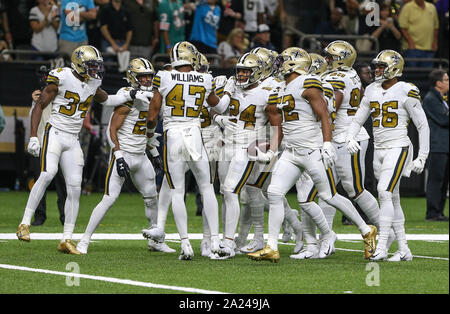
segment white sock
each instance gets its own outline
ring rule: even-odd
[[[300,233],[301,234],[303,233],[301,221],[298,218],[297,214],[293,211],[285,197],[283,202],[284,208],[284,212],[285,218],[290,226],[291,226],[293,230],[296,235]]]
[[[172,195],[172,209],[174,218],[180,238],[181,239],[188,239],[187,215],[186,208],[184,200],[184,189],[172,189],[171,193]]]
[[[366,224],[359,214],[356,209],[353,205],[350,200],[336,193],[331,199],[325,201],[329,205],[334,207],[339,210],[351,221],[357,226],[362,235],[364,235],[371,231],[370,227]]]
[[[249,198],[249,205],[251,213],[251,221],[253,225],[254,231],[254,239],[264,240],[264,205],[262,192],[259,188],[247,187],[247,191]]]
[[[394,207],[392,197],[392,193],[387,191],[378,191],[379,198],[380,204],[380,226],[378,234],[378,242],[377,247],[381,250],[387,250],[387,246],[389,237],[389,235],[392,231],[392,223],[394,219]]]
[[[309,228],[313,228],[309,226],[311,220],[314,226],[313,234],[315,238],[316,236],[315,225],[319,228],[321,234],[324,235],[329,234],[332,230],[329,222],[326,218],[323,211],[319,205],[314,202],[310,202],[306,203],[299,204],[306,215],[301,216],[302,218],[302,224],[304,219],[306,219],[306,224]],[[330,207],[334,209],[333,207],[327,205],[327,207]]]
[[[302,227],[303,231],[304,239],[308,245],[311,244],[315,245],[317,243],[316,226],[311,217],[304,209],[303,204],[300,205],[302,209],[300,214],[301,218]]]
[[[82,241],[89,243],[93,233],[94,233],[98,226],[101,222],[109,209],[114,204],[116,197],[108,195],[104,195],[100,203],[99,202],[92,212],[87,226],[85,231],[82,237]]]
[[[144,202],[145,210],[146,217],[149,222],[149,227],[151,227],[157,224],[158,210],[158,198],[159,197],[156,196],[152,197],[148,197],[144,198]]]
[[[269,232],[267,244],[274,250],[278,250],[278,240],[280,231],[284,218],[284,209],[283,200],[284,196],[279,195],[275,195],[268,193],[270,207],[268,221],[268,226]]]
[[[335,215],[336,211],[336,208],[328,204],[320,198],[318,200],[318,205],[323,213],[325,217],[327,222],[330,229],[332,229]]]
[[[48,186],[51,182],[54,176],[54,173],[53,175],[47,172],[41,172],[40,176],[33,186],[30,192],[21,224],[30,225],[36,209],[44,194]]]
[[[239,222],[238,235],[239,240],[241,243],[246,243],[252,224],[251,213],[251,211],[247,203],[241,203],[241,210]]]
[[[157,227],[162,229],[163,231],[165,228],[165,226],[167,218],[169,208],[172,200],[171,193],[166,177],[165,175],[164,177],[161,186],[160,192],[158,198],[158,206],[157,223]]]
[[[203,206],[203,215],[206,217],[210,232],[212,236],[218,236],[219,232],[219,217],[218,204],[213,185],[209,184],[204,186],[199,187],[202,196]]]
[[[353,200],[358,204],[361,209],[367,216],[372,223],[378,228],[379,228],[379,221],[380,209],[377,201],[373,195],[365,189],[358,197]]]
[[[400,196],[397,189],[393,194],[394,217],[392,224],[393,230],[398,243],[399,251],[406,251],[408,248],[406,237],[405,228],[404,229],[405,219],[404,214],[400,202]]]
[[[240,212],[238,195],[230,191],[224,191],[224,197],[226,205],[225,226],[224,238],[233,239],[235,235],[238,223]]]
[[[79,210],[79,202],[81,191],[81,186],[76,186],[66,185],[67,194],[64,211],[65,211],[65,218],[64,229],[63,240],[68,239],[72,239],[72,236],[75,226]]]

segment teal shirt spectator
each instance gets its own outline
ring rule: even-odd
[[[78,9],[78,12],[86,12],[91,9],[95,8],[94,0],[62,0],[61,5],[61,18],[60,39],[73,42],[82,42],[88,40],[86,29],[86,23],[78,18],[79,23],[75,23],[72,17],[67,18],[67,16],[64,11],[67,10],[73,10],[75,16]]]
[[[184,11],[183,2],[180,0],[162,0],[158,7],[158,14],[160,25],[160,31],[168,31],[169,38],[170,42],[170,47],[177,43],[185,40],[185,26]],[[160,53],[166,53],[166,45],[163,37],[161,32],[160,47]]]
[[[6,124],[6,120],[4,114],[4,113],[1,106],[0,107],[0,135],[4,129]]]
[[[198,41],[203,43],[208,46],[217,49],[217,31],[220,22],[221,10],[217,4],[212,10],[209,4],[206,0],[202,0],[200,4],[196,8],[192,30],[190,38],[190,41]]]

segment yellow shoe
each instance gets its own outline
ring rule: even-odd
[[[64,240],[66,241],[62,241],[59,243],[57,248],[60,252],[68,254],[78,255],[82,254],[76,248],[76,244],[71,240],[69,239]]]
[[[266,245],[262,250],[256,251],[257,252],[247,254],[247,255],[250,259],[258,261],[263,260],[269,260],[274,263],[278,263],[280,259],[280,255],[278,250],[274,251],[269,245]]]
[[[374,253],[376,249],[376,242],[377,228],[372,225],[368,225],[371,229],[371,231],[364,235],[363,234],[364,244],[364,255],[366,259],[369,259]]]
[[[29,231],[30,225],[22,224],[20,224],[17,230],[16,234],[19,240],[23,241],[30,242],[30,229]]]

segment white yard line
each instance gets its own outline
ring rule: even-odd
[[[42,273],[63,276],[71,278],[81,278],[94,280],[115,283],[136,286],[149,288],[171,290],[194,293],[201,294],[225,294],[225,292],[207,290],[187,287],[183,287],[164,285],[138,281],[108,277],[98,276],[68,272],[62,272],[43,269],[32,268],[20,266],[11,265],[7,264],[0,264],[0,268],[12,270],[24,271]]]

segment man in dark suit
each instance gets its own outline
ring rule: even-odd
[[[449,110],[447,94],[449,87],[449,76],[444,70],[436,69],[430,73],[430,88],[423,101],[423,108],[427,116],[430,129],[430,153],[427,161],[428,175],[426,196],[427,201],[426,221],[448,221],[448,217],[443,214],[446,201],[447,192],[449,181]]]

